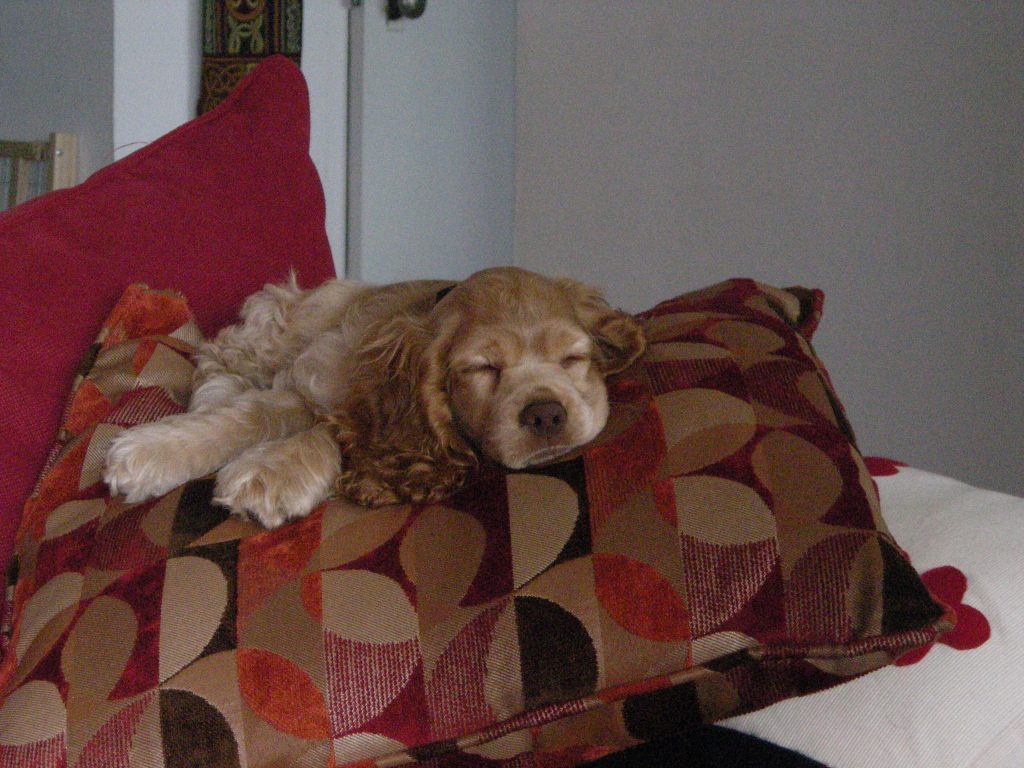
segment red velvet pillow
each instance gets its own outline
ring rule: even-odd
[[[79,186],[45,196],[0,215],[0,304],[0,336],[5,342],[0,368],[0,410],[4,415],[4,440],[0,455],[0,567],[8,561],[23,502],[29,494],[58,425],[63,404],[79,358],[126,285],[141,281],[160,288],[187,291],[196,320],[207,333],[234,319],[243,298],[270,280],[280,280],[293,265],[302,283],[311,286],[334,274],[325,228],[322,187],[308,154],[309,126],[307,91],[300,70],[284,57],[267,59],[220,107],[100,171]]]

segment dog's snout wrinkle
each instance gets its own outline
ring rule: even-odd
[[[567,420],[567,413],[565,407],[559,402],[555,400],[546,400],[529,403],[520,413],[519,418],[520,425],[528,429],[539,436],[547,438],[556,436],[564,430]]]

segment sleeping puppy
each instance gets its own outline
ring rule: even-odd
[[[226,328],[198,350],[189,412],[129,429],[114,439],[106,458],[105,480],[113,494],[124,494],[129,503],[160,495],[189,480],[217,471],[214,501],[269,528],[306,515],[334,492],[366,506],[439,500],[458,486],[482,456],[515,470],[551,460],[593,439],[605,425],[609,408],[604,378],[627,367],[642,353],[645,343],[639,323],[609,306],[596,290],[569,279],[551,279],[516,268],[495,268],[479,272],[460,283],[417,281],[378,287],[337,279],[307,291],[294,282],[267,286],[246,301],[238,324]]]

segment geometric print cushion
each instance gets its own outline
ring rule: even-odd
[[[306,518],[269,532],[231,516],[211,502],[213,479],[195,480],[159,498],[132,505],[108,496],[100,475],[105,448],[121,428],[182,410],[187,403],[191,352],[201,340],[181,297],[136,286],[127,290],[83,364],[49,466],[25,508],[13,577],[13,624],[0,672],[0,766],[391,766],[416,763],[449,766],[566,766],[835,684],[875,669],[951,628],[952,614],[932,598],[884,526],[875,489],[824,369],[808,342],[821,313],[821,292],[777,289],[738,279],[670,300],[640,315],[650,344],[644,357],[609,383],[613,414],[596,442],[555,463],[518,472],[484,465],[463,488],[441,503],[365,510],[341,499],[328,501]]]

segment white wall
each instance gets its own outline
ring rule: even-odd
[[[422,17],[387,26],[381,0],[369,0],[353,14],[353,96],[349,164],[351,177],[349,249],[349,275],[380,283],[422,277],[462,277],[482,267],[512,262],[514,184],[515,3],[504,0],[430,0]]]
[[[614,301],[636,310],[673,294],[733,276],[750,276],[781,285],[804,283],[826,290],[826,314],[815,343],[830,370],[866,453],[889,455],[982,485],[1024,494],[1024,44],[1024,5],[1017,1],[904,3],[809,2],[749,3],[590,0],[586,4],[518,0],[515,260],[524,266],[579,275],[606,287]]]
[[[119,159],[166,133],[195,116],[199,90],[201,46],[200,0],[179,0],[173,3],[162,0],[113,0],[114,14],[113,63],[114,98],[113,103],[113,137],[115,158]]]
[[[111,0],[79,0],[73,3],[62,0],[0,0],[0,136],[8,139],[39,140],[56,131],[75,133],[78,137],[79,180],[112,160],[112,137],[113,65],[110,53],[113,45],[113,8]]]
[[[348,63],[349,14],[346,0],[303,0],[303,38],[302,69],[309,89],[311,121],[310,154],[317,168],[325,194],[327,232],[337,275],[344,276],[347,229],[347,171]]]

